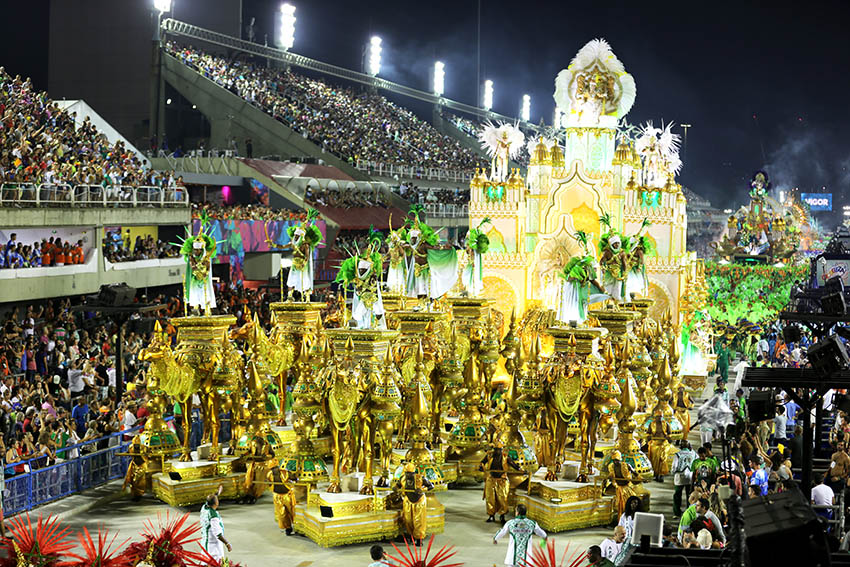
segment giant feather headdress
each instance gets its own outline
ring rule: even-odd
[[[648,121],[645,125],[641,127],[635,143],[635,149],[643,157],[656,153],[663,159],[668,172],[675,174],[681,169],[682,163],[679,157],[680,143],[680,136],[672,132],[673,121],[668,123],[660,128],[654,127],[652,122]]]
[[[497,125],[488,120],[484,125],[479,135],[479,139],[483,147],[491,157],[496,155],[500,146],[500,141],[509,144],[509,157],[514,158],[521,152],[525,137],[516,124],[510,124],[501,122]]]

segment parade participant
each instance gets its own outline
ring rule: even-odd
[[[135,436],[127,452],[132,456],[128,467],[122,487],[122,491],[130,487],[131,495],[133,501],[139,501],[144,494],[146,487],[145,461],[141,453],[140,437]]]
[[[634,531],[635,517],[635,513],[641,510],[641,504],[640,499],[636,496],[632,496],[627,500],[624,512],[622,514],[619,518],[617,525],[623,527],[626,533],[625,541],[630,543],[632,539],[632,535]]]
[[[690,430],[690,414],[689,410],[694,405],[686,391],[684,385],[680,383],[675,395],[673,406],[676,416],[682,425],[683,431],[683,437],[686,438]]]
[[[627,240],[631,247],[626,251],[628,271],[625,286],[625,298],[629,299],[633,296],[642,296],[647,293],[648,283],[646,272],[645,261],[646,257],[655,255],[655,246],[652,240],[649,236],[640,234],[650,225],[648,219],[644,218],[640,228],[636,234]]]
[[[394,294],[402,295],[406,292],[407,272],[405,244],[401,230],[397,231],[390,229],[386,242],[389,262],[385,286],[387,291]],[[390,226],[392,226],[391,219],[390,217]]]
[[[285,248],[291,249],[293,253],[292,265],[287,280],[288,298],[292,297],[293,291],[299,292],[303,301],[309,301],[313,287],[314,273],[314,249],[321,243],[322,235],[320,229],[314,224],[320,213],[316,209],[307,208],[307,218],[296,226],[291,226],[286,230],[291,242]]]
[[[628,269],[626,249],[628,248],[628,241],[624,242],[624,238],[611,225],[611,219],[609,214],[605,213],[600,217],[600,223],[609,229],[599,239],[600,262],[602,269],[602,281],[606,293],[614,299],[618,301],[625,299],[625,281]]]
[[[223,490],[223,486],[219,484],[218,493],[207,496],[206,503],[201,507],[200,520],[202,535],[201,541],[204,548],[214,559],[220,560],[224,558],[224,547],[228,552],[232,551],[232,547],[225,537],[224,533],[223,524],[220,514],[217,510],[219,505],[219,501],[218,497]]]
[[[579,325],[587,319],[588,304],[600,299],[589,297],[589,285],[593,285],[597,293],[602,293],[603,288],[596,279],[597,265],[589,249],[589,235],[583,231],[577,231],[574,237],[583,248],[584,255],[570,258],[563,270],[558,274],[562,281],[560,289],[560,298],[557,308],[557,320],[566,323],[575,320]]]
[[[469,229],[465,241],[465,246],[467,254],[467,265],[464,270],[463,282],[466,289],[466,293],[476,298],[483,290],[483,256],[487,251],[489,247],[489,239],[482,229],[483,227],[491,222],[489,217],[485,217],[476,228]]]
[[[289,536],[293,534],[293,522],[295,515],[295,507],[296,503],[294,491],[290,485],[290,479],[289,472],[285,470],[282,471],[279,466],[275,466],[267,473],[267,479],[270,484],[271,482],[274,501],[274,508],[275,518],[278,523],[279,528],[285,530],[286,535]]]
[[[216,241],[208,231],[209,217],[202,213],[201,226],[197,235],[189,235],[180,246],[181,254],[187,264],[184,285],[184,299],[186,306],[196,308],[205,314],[209,315],[212,308],[216,307],[215,295],[212,278],[212,259],[216,251]]]
[[[419,214],[425,209],[420,205],[412,205],[410,211],[412,218],[408,219],[408,228],[404,230],[404,235],[409,262],[407,272],[407,296],[421,300],[430,299],[438,299],[453,287],[457,278],[457,252],[453,248],[440,245],[437,233],[425,222],[421,220]]]
[[[406,531],[414,541],[416,546],[420,546],[422,540],[425,536],[427,525],[427,498],[425,491],[433,488],[433,484],[420,474],[413,463],[407,463],[404,468],[404,475],[397,481],[395,489],[402,493],[402,522]]]
[[[614,567],[615,564],[609,559],[603,556],[600,546],[593,545],[588,548],[587,556],[587,560],[590,561],[588,567]]]
[[[485,473],[485,482],[483,498],[486,502],[486,509],[488,517],[487,522],[493,522],[495,515],[499,514],[501,523],[505,524],[505,515],[508,511],[508,499],[510,484],[507,472],[509,466],[518,471],[522,470],[503,452],[503,442],[499,439],[495,439],[493,448],[485,457],[479,469]]]
[[[629,464],[622,460],[622,454],[618,449],[611,452],[611,462],[608,466],[608,477],[605,481],[612,483],[616,489],[615,497],[612,501],[612,506],[618,517],[624,513],[628,499],[634,496],[638,497],[642,494],[647,494],[645,489],[642,487],[640,477]]]
[[[526,566],[529,556],[529,551],[532,535],[547,539],[547,533],[533,520],[526,517],[527,510],[525,505],[519,504],[516,508],[516,517],[506,523],[493,539],[494,546],[504,535],[510,535],[507,552],[504,563],[508,566]]]
[[[684,439],[679,442],[680,449],[674,456],[671,471],[674,475],[674,484],[675,488],[673,498],[673,508],[675,517],[680,517],[682,513],[681,505],[682,501],[682,493],[686,492],[686,497],[690,495],[692,482],[692,477],[691,466],[698,454],[692,450],[690,443]]]
[[[626,534],[625,528],[621,526],[616,526],[614,530],[613,537],[606,538],[600,545],[601,555],[612,562],[617,556],[619,554],[625,540]]]
[[[269,443],[263,437],[256,436],[251,439],[248,453],[244,457],[247,462],[247,469],[244,484],[244,489],[245,495],[243,498],[244,503],[253,504],[265,491],[267,487],[265,481],[271,464],[276,462],[274,454]]]
[[[352,252],[350,257],[343,262],[334,282],[342,283],[345,287],[352,286],[354,290],[352,305],[352,317],[359,329],[386,329],[385,314],[381,294],[380,283],[383,259],[378,251],[381,246],[381,233],[371,228],[368,248],[362,253],[358,250]]]

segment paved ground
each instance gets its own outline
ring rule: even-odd
[[[334,565],[342,567],[367,565],[369,561],[368,544],[326,549],[316,546],[311,540],[299,535],[288,537],[279,530],[273,518],[272,498],[268,493],[252,506],[224,502],[220,510],[225,522],[226,535],[234,547],[231,558],[241,562],[247,567],[286,566],[299,567]],[[95,491],[71,497],[39,509],[42,514],[61,514],[64,524],[77,531],[86,525],[90,531],[104,524],[111,532],[118,531],[121,539],[135,536],[141,531],[146,520],[161,514],[177,512],[148,496],[137,504],[117,495],[120,484],[113,483]],[[497,546],[492,545],[492,537],[497,530],[498,525],[485,523],[484,503],[481,499],[481,489],[470,488],[439,493],[438,497],[446,509],[445,533],[436,538],[440,544],[454,544],[457,549],[457,560],[476,567],[502,566],[507,545],[504,540]],[[597,544],[612,531],[606,528],[591,528],[554,535],[559,551],[569,542],[571,548],[585,549],[590,545]],[[672,517],[672,475],[663,483],[651,482],[645,485],[651,491],[651,511],[665,514],[669,521]],[[179,513],[191,512],[197,518],[199,506],[191,509],[181,509]],[[691,433],[692,442],[698,442],[698,434]]]

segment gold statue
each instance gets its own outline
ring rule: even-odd
[[[663,480],[663,476],[669,473],[669,464],[668,457],[671,452],[671,430],[670,426],[666,421],[661,410],[655,410],[648,429],[649,440],[648,449],[648,455],[653,468],[655,479],[659,481]]]
[[[680,383],[678,386],[673,405],[675,412],[675,414],[682,426],[683,438],[686,439],[690,429],[690,415],[689,411],[693,404],[693,403],[685,389],[685,385]]]
[[[346,453],[351,454],[350,425],[361,399],[361,375],[360,370],[353,357],[353,343],[350,336],[345,345],[344,358],[336,363],[327,394],[327,415],[330,419],[333,448],[333,467],[330,484],[326,492],[339,494],[342,490],[340,484],[341,465]]]
[[[618,450],[614,450],[611,455],[612,459],[608,466],[608,475],[606,482],[612,484],[616,490],[615,497],[612,503],[612,507],[618,519],[623,513],[628,499],[633,496],[639,497],[644,497],[648,495],[647,490],[643,488],[641,478],[629,464],[622,460],[622,453]]]
[[[276,461],[274,453],[266,440],[259,436],[256,436],[251,439],[249,453],[244,457],[247,462],[247,469],[244,484],[244,500],[249,503],[253,503],[265,492],[266,488],[265,481],[271,468],[276,465]]]
[[[129,485],[133,501],[138,501],[144,494],[148,485],[145,467],[145,460],[142,454],[140,443],[140,437],[136,436],[127,451],[131,457],[122,487],[122,493]]]
[[[614,376],[615,364],[611,344],[609,340],[606,344],[603,369],[599,369],[597,364],[592,363],[585,366],[582,370],[584,381],[584,394],[579,405],[579,415],[581,459],[581,463],[577,482],[588,482],[588,475],[592,474],[592,464],[597,439],[599,434],[605,434],[613,425],[616,413],[620,405],[618,399],[621,392]]]

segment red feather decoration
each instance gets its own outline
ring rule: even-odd
[[[185,525],[189,517],[188,513],[180,517],[171,518],[167,512],[163,523],[162,515],[158,516],[158,524],[156,528],[149,520],[145,524],[145,529],[142,533],[142,540],[130,544],[123,555],[134,565],[142,561],[150,563],[156,567],[192,567],[204,559],[201,554],[188,551],[185,547],[200,540],[197,536],[200,529],[197,524]]]
[[[393,547],[398,554],[398,558],[387,553],[385,559],[391,567],[461,567],[464,563],[448,563],[449,559],[457,553],[453,551],[454,546],[445,545],[431,558],[430,554],[434,540],[434,534],[429,539],[427,548],[423,556],[421,547],[411,547],[405,536],[405,551],[401,550],[393,543]]]
[[[60,527],[58,517],[53,519],[49,516],[45,519],[39,516],[36,525],[32,525],[30,517],[28,513],[24,515],[18,515],[10,520],[10,537],[3,538],[0,546],[5,552],[5,557],[0,559],[0,567],[17,567],[19,558],[35,567],[62,567],[66,564],[61,561],[62,556],[73,547],[73,543],[67,539],[69,529]]]
[[[530,558],[521,560],[521,567],[577,567],[587,559],[586,552],[576,551],[567,558],[570,547],[569,542],[564,550],[560,562],[556,561],[555,546],[554,538],[547,538],[545,547],[535,546],[531,548]]]
[[[126,545],[129,539],[116,546],[117,533],[110,540],[107,531],[102,526],[98,528],[96,543],[92,538],[87,528],[83,527],[83,532],[78,535],[79,544],[83,551],[83,555],[72,553],[68,555],[75,560],[68,563],[69,567],[134,567],[130,559],[120,552],[121,548]]]

